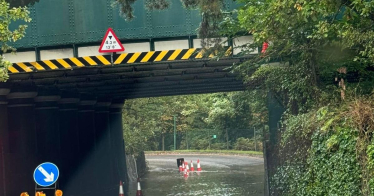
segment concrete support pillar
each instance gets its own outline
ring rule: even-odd
[[[114,165],[113,184],[116,185],[120,180],[125,181],[126,184],[128,184],[127,171],[126,165],[125,150],[123,134],[122,115],[122,109],[124,102],[123,100],[113,100],[112,103],[110,107],[110,130],[111,138],[112,160],[114,161]]]
[[[95,97],[84,94],[86,95],[81,95],[81,99],[79,103],[78,118],[78,127],[79,141],[79,145],[81,160],[81,167],[79,174],[81,181],[81,188],[84,192],[80,195],[95,195],[95,187],[98,183],[97,182],[98,179],[92,178],[92,176],[95,176],[95,166],[96,155],[95,150],[96,152],[95,141],[95,111],[94,107],[97,101]]]
[[[5,174],[7,167],[6,163],[7,161],[9,151],[8,148],[8,113],[7,106],[8,100],[7,102],[6,96],[10,91],[10,89],[5,86],[0,86],[0,196],[6,196],[7,194],[7,182]]]
[[[23,191],[33,192],[34,188],[34,183],[32,179],[33,172],[37,165],[36,152],[37,144],[36,140],[35,123],[34,98],[37,94],[37,93],[34,87],[26,87],[22,89],[12,89],[10,93],[7,97],[8,101],[8,115],[9,153],[10,151],[9,158],[5,164],[8,166],[6,172],[6,179],[9,183],[7,195],[18,195]]]
[[[95,106],[95,142],[96,140],[95,148],[96,146],[95,155],[96,153],[95,170],[96,178],[98,179],[96,187],[97,187],[97,192],[101,195],[115,195],[114,189],[111,185],[112,175],[114,171],[111,156],[110,124],[109,123],[109,107],[111,104],[111,99],[99,99]]]
[[[62,160],[60,168],[60,178],[59,180],[61,189],[64,190],[64,195],[68,196],[75,195],[79,195],[80,191],[82,191],[80,187],[80,178],[79,180],[78,175],[80,168],[80,150],[79,146],[78,123],[78,112],[79,94],[72,92],[61,92],[61,98],[58,103],[59,103],[59,113],[60,119],[59,124],[60,136],[61,154]]]

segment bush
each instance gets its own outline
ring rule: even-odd
[[[215,144],[211,144],[211,148],[209,149],[214,150],[226,150],[227,148],[227,144],[225,143],[213,143]]]
[[[234,149],[237,150],[254,150],[254,147],[253,142],[251,142],[249,138],[239,137],[241,138],[238,138],[234,145]]]
[[[255,149],[255,143],[253,139],[246,138],[242,137],[241,137],[237,139],[234,145],[234,149],[237,150],[247,151],[250,150],[254,151]],[[257,151],[262,151],[262,142],[258,140],[257,141],[257,147],[256,145]]]
[[[200,140],[196,140],[192,143],[191,144],[191,149],[202,150],[208,149],[209,145],[209,140],[207,139],[198,139]]]

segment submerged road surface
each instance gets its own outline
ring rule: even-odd
[[[264,195],[264,167],[262,158],[254,158],[242,156],[216,155],[146,155],[149,169],[147,173],[141,180],[142,191],[144,196],[205,196],[260,196]],[[176,160],[178,158],[183,158],[190,164],[192,159],[196,171],[196,163],[199,158],[203,172],[190,172],[188,177],[186,178],[179,172]],[[136,182],[129,185],[129,196],[136,195]]]

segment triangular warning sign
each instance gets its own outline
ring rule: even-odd
[[[99,49],[99,52],[102,53],[116,52],[120,52],[125,50],[123,46],[117,37],[114,32],[111,28],[108,28],[108,29]]]

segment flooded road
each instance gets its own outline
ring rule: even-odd
[[[264,172],[263,159],[240,156],[212,155],[146,155],[149,169],[147,173],[141,180],[142,191],[144,196],[201,196],[205,195],[214,196],[262,196],[264,193]],[[202,172],[190,172],[187,179],[179,172],[176,160],[178,158],[183,158],[190,164],[192,159],[195,169],[198,158],[201,164]],[[136,195],[136,183],[129,185],[129,196]]]

